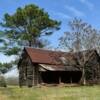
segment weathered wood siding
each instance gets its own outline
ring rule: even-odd
[[[41,82],[41,78],[39,77],[41,77],[39,71],[39,66],[37,64],[33,64],[28,56],[23,59],[22,60],[20,64],[19,71],[19,85],[21,86],[25,85],[29,87],[35,86],[39,84]]]
[[[34,80],[33,78],[34,82],[34,85],[37,85],[38,83],[38,73],[39,75],[38,70],[38,66],[34,64]]]
[[[33,63],[32,60],[26,52],[24,51],[22,55],[22,59],[20,59],[19,68],[18,66],[19,70],[19,85],[21,86],[25,85],[29,87],[35,86],[42,83],[42,78],[41,71],[47,71],[42,69],[41,69],[39,64]],[[96,53],[95,51],[91,53],[88,59],[85,60],[87,60],[84,66],[85,66],[85,75],[87,83],[100,83],[100,58],[98,54],[97,55],[97,51]]]
[[[95,53],[97,52],[94,52],[86,63],[85,67],[86,65],[85,69],[86,77],[86,79],[88,83],[100,83],[100,60],[99,56]]]
[[[27,82],[26,83],[28,84],[25,84],[29,87],[35,86],[39,84],[40,82],[40,77],[39,68],[38,64],[33,64],[28,56],[26,61],[27,65],[26,68],[27,66],[26,70],[27,68],[26,74],[27,72],[26,76],[27,74],[26,79],[27,77]]]
[[[26,75],[26,71],[27,67],[25,61],[26,60],[22,60],[19,68],[19,85],[21,86],[26,85],[26,79],[27,79]]]
[[[28,84],[25,84],[29,87],[32,87],[33,85],[33,76],[34,72],[33,74],[34,70],[33,72],[33,66],[31,61],[28,57],[27,60],[27,67],[26,65],[27,69],[26,74],[27,72],[26,76],[27,74],[26,79],[27,77],[27,82],[26,83]]]

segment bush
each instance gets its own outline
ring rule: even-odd
[[[9,85],[19,85],[18,78],[16,77],[9,77],[7,78],[6,79],[6,83]]]
[[[0,78],[0,87],[7,87],[7,85],[4,77],[1,75]]]

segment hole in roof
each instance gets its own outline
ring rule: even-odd
[[[61,62],[65,65],[69,64],[68,63],[68,62],[65,57],[60,57]]]

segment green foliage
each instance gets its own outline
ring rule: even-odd
[[[17,85],[18,86],[19,85],[18,78],[19,77],[12,77],[14,76],[6,78],[6,81],[7,85],[14,85],[12,86]]]
[[[11,56],[12,55],[16,55],[14,54],[18,55],[18,54],[21,49],[17,47],[14,47],[10,49],[9,47],[8,50],[5,51],[5,55]]]
[[[2,52],[4,50],[5,54],[11,55],[16,54],[14,55],[18,55],[18,53],[21,47],[26,46],[39,47],[43,47],[44,45],[40,38],[43,36],[47,36],[52,34],[54,31],[59,29],[60,22],[57,21],[50,18],[47,12],[44,11],[44,9],[42,9],[37,6],[33,4],[29,4],[31,5],[27,5],[23,8],[18,8],[15,13],[11,15],[7,13],[4,16],[4,20],[1,24],[2,27],[6,29],[5,30],[4,33],[6,38],[7,38],[5,42],[4,43],[5,45],[3,46],[8,48],[7,49],[6,51],[2,48]],[[0,40],[1,42],[3,41],[1,40]]]
[[[7,86],[6,83],[5,79],[1,74],[0,77],[0,87],[6,87]]]
[[[13,63],[12,62],[14,62],[13,60],[11,63],[0,63],[0,72],[5,73],[13,66]]]

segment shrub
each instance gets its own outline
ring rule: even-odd
[[[7,85],[4,77],[1,75],[0,78],[0,87],[7,87]]]
[[[17,77],[10,77],[6,78],[6,83],[9,85],[18,85],[19,84],[18,79]]]

